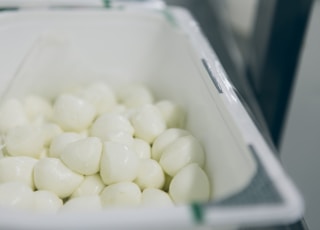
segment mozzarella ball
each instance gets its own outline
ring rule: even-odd
[[[34,209],[36,212],[49,213],[55,213],[62,207],[63,203],[63,202],[55,193],[48,191],[43,190],[39,190],[34,192]]]
[[[141,159],[137,177],[134,182],[139,186],[142,190],[146,188],[159,188],[159,189],[163,187],[165,180],[164,172],[163,171],[161,167],[157,161],[150,159]]]
[[[52,139],[61,134],[62,134],[63,131],[62,130],[59,126],[53,123],[45,123],[41,125],[42,133],[42,134],[44,138],[44,144],[47,148],[51,143]]]
[[[132,85],[127,85],[121,86],[123,87],[118,90],[118,96],[120,103],[124,104],[126,107],[130,108],[134,108],[139,107],[146,104],[150,104],[153,103],[154,99],[152,94],[150,90],[145,86],[140,84],[130,84]]]
[[[104,114],[96,119],[91,128],[91,136],[95,136],[100,138],[101,140],[106,141],[115,141],[123,143],[132,141],[132,136],[134,132],[134,130],[128,119],[123,116],[115,114]]]
[[[63,149],[70,143],[83,139],[83,137],[81,134],[69,132],[65,132],[67,133],[63,133],[53,138],[49,149],[49,156],[52,157],[59,158],[62,153]]]
[[[165,172],[170,176],[174,176],[180,169],[189,164],[193,163],[197,163],[202,167],[205,161],[205,155],[202,147],[198,140],[193,137],[193,136],[190,135],[186,136],[180,137],[167,147],[164,151],[160,159],[160,164]]]
[[[173,206],[173,202],[169,195],[165,192],[159,189],[153,188],[148,188],[144,190],[143,189],[141,200],[142,205],[148,206],[159,207],[169,206]]]
[[[151,152],[152,158],[158,161],[159,161],[164,150],[167,146],[168,146],[174,141],[180,137],[189,135],[191,134],[187,131],[182,129],[175,128],[171,128],[166,130],[157,137],[154,142],[152,146]]]
[[[127,181],[133,181],[136,177],[138,172],[139,164],[139,159],[136,153],[132,149],[125,145],[119,143],[113,142],[105,142],[104,147],[103,153],[101,158],[100,173],[102,179],[104,183],[108,185],[114,183],[122,182]]]
[[[99,195],[102,190],[105,186],[101,179],[100,175],[96,174],[95,175],[85,176],[84,180],[83,181],[80,185],[73,193],[71,197],[73,198],[75,197],[93,195]]]
[[[60,212],[85,212],[96,211],[100,211],[102,208],[101,200],[99,195],[92,195],[90,196],[82,196],[70,199],[61,207]]]
[[[136,153],[140,159],[149,159],[151,156],[151,148],[149,144],[145,141],[141,139],[135,138],[134,140],[133,147]]]
[[[111,110],[116,104],[116,98],[114,93],[112,89],[106,84],[102,82],[95,82],[83,89],[78,93],[79,97],[89,102],[94,106],[96,110],[98,115],[103,114],[103,113]]]
[[[30,121],[32,121],[40,117],[42,117],[47,120],[52,120],[53,114],[53,109],[51,104],[46,98],[35,95],[29,95],[24,98],[24,107],[27,115]]]
[[[38,190],[47,190],[55,193],[58,197],[63,198],[70,196],[81,183],[83,180],[83,176],[76,173],[71,170],[64,165],[59,159],[55,158],[43,158],[38,161],[34,168],[34,181],[35,185]]]
[[[20,126],[10,129],[7,134],[6,139],[6,146],[8,153],[12,156],[28,156],[38,158],[44,148],[44,143],[45,141],[40,127],[31,125],[23,125],[25,126]]]
[[[19,209],[28,210],[32,210],[34,201],[34,195],[32,190],[27,184],[20,182],[9,182],[1,184],[0,185],[0,206],[10,207]]]
[[[148,143],[152,143],[166,128],[166,124],[165,121],[157,107],[153,105],[149,104],[147,104],[138,109],[131,119],[132,124],[135,130],[135,136],[148,142]]]
[[[63,130],[68,131],[72,131],[79,132],[88,128],[91,124],[96,115],[96,111],[94,107],[88,102],[84,100],[69,94],[64,94],[59,96],[56,100],[54,104],[53,111],[54,119]]]
[[[155,104],[160,111],[164,118],[166,122],[167,127],[170,128],[184,128],[185,126],[185,120],[186,115],[183,109],[179,106],[171,101],[167,100],[164,100],[160,101]]]
[[[33,174],[33,169],[38,160],[35,159],[30,157],[21,156],[19,157],[5,157],[1,159],[0,160],[0,183],[10,182],[13,181],[17,181],[22,182],[26,184],[31,188],[34,189]]]
[[[25,111],[22,104],[21,103],[18,99],[13,98],[7,100],[3,102],[0,108],[0,133],[5,133],[9,130],[15,127],[27,124],[29,122]]]
[[[210,196],[210,187],[209,180],[207,176],[204,171],[200,168],[198,164],[194,163],[189,165],[188,165],[180,170],[173,178],[170,185],[169,192],[171,197],[176,204],[188,203],[197,202],[205,202],[209,200]]]
[[[103,207],[124,206],[136,206],[140,204],[141,202],[141,192],[139,188],[135,183],[129,182],[120,182],[122,183],[113,184],[106,187],[101,193],[101,199]]]
[[[85,175],[93,175],[99,171],[101,154],[102,150],[102,144],[99,138],[93,137],[89,137],[67,144],[61,153],[60,158],[67,167],[80,174]]]

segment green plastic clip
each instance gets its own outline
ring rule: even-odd
[[[197,204],[198,203],[193,203],[192,205],[191,203],[191,208],[193,217],[196,224],[202,224],[204,219],[203,213],[203,209],[202,209],[201,205]]]

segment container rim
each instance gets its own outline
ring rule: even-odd
[[[239,129],[248,147],[253,146],[254,151],[266,174],[272,182],[281,199],[281,203],[267,204],[261,204],[236,206],[230,205],[225,206],[219,205],[195,204],[200,208],[201,216],[201,224],[213,226],[221,226],[227,223],[231,225],[244,226],[279,224],[283,224],[293,222],[301,218],[304,212],[304,202],[300,194],[283,169],[279,161],[276,157],[273,151],[264,139],[261,133],[251,119],[236,93],[234,88],[227,76],[217,56],[202,32],[198,24],[187,10],[181,7],[168,7],[163,9],[169,23],[182,29],[190,39],[191,44],[197,52],[200,61],[204,63],[204,68],[208,70],[208,75],[213,74],[212,83],[219,93],[219,96],[230,113],[233,117],[233,120]],[[120,223],[121,226],[126,226],[137,223],[145,218],[140,216],[147,212],[150,214],[155,213],[155,215],[148,215],[154,223],[168,224],[169,220],[173,220],[176,225],[181,222],[183,226],[190,226],[190,224],[196,224],[198,220],[195,217],[194,206],[184,205],[174,208],[175,216],[170,212],[161,212],[161,216],[156,216],[160,210],[165,211],[169,209],[158,209],[138,210],[135,214],[130,210],[120,210],[122,212],[130,214],[130,218],[124,223]],[[53,219],[51,215],[43,215],[43,222],[40,224],[35,222],[38,218],[34,215],[26,215],[22,212],[17,214],[17,225],[21,227],[28,227],[45,228],[48,223],[52,223],[54,227],[58,226],[67,228],[75,225],[70,221],[83,216],[80,213],[54,217]],[[12,215],[14,212],[7,211],[1,218],[4,225],[10,226]],[[100,215],[94,216],[97,214],[92,212],[91,219],[88,219],[88,225],[103,223],[104,219],[99,219]],[[106,212],[112,217],[120,212],[116,210],[114,214],[108,210]],[[111,224],[116,224],[116,220],[110,219]],[[63,226],[61,226],[57,219],[59,219],[63,222]],[[89,214],[83,214],[84,218]],[[75,218],[68,219],[70,216]]]

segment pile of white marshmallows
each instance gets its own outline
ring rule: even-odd
[[[165,100],[155,102],[154,96],[145,85],[135,84],[123,86],[116,92],[105,83],[96,82],[81,88],[58,95],[53,101],[39,96],[31,95],[19,100],[14,98],[3,101],[0,107],[1,154],[0,159],[0,206],[8,206],[28,210],[54,213],[60,211],[98,210],[109,207],[120,206],[155,205],[159,206],[208,201],[210,195],[210,184],[207,176],[203,169],[205,158],[204,150],[197,139],[184,129],[185,113],[178,105],[171,101]]]

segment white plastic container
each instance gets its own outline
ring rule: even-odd
[[[0,11],[0,93],[3,97],[22,97],[29,92],[37,93],[50,97],[79,83],[84,83],[96,80],[104,80],[114,87],[124,83],[135,82],[142,82],[152,89],[158,99],[171,99],[184,107],[187,113],[187,127],[202,143],[206,152],[206,169],[212,184],[212,201],[206,204],[190,204],[174,207],[162,208],[108,209],[95,213],[66,213],[55,215],[30,213],[0,208],[0,229],[129,229],[191,229],[195,228],[236,229],[243,226],[257,226],[285,224],[299,219],[303,215],[304,205],[302,199],[245,110],[235,93],[218,59],[199,29],[196,22],[185,9],[179,8],[140,7],[125,4],[115,8],[73,9],[25,9],[17,11]]]

